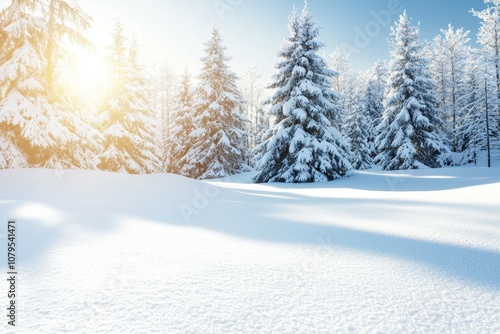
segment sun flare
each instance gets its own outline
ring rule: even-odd
[[[77,60],[74,66],[72,77],[70,79],[70,83],[72,87],[79,95],[86,96],[102,93],[110,83],[110,74],[109,67],[101,56],[93,54],[84,53],[77,55]]]

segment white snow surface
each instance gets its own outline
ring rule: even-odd
[[[35,169],[0,170],[0,216],[5,221],[0,226],[0,271],[6,274],[6,220],[16,218],[18,247],[18,324],[14,331],[6,321],[7,284],[4,278],[0,284],[2,312],[0,332],[9,333],[500,333],[500,168],[460,168],[393,172],[371,171],[357,172],[348,178],[320,184],[250,184],[252,173],[208,182],[196,181],[173,175],[151,175],[133,176],[94,171],[59,171]]]

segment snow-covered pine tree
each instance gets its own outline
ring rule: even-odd
[[[436,98],[433,92],[434,84],[430,77],[427,60],[422,56],[423,48],[419,40],[419,26],[412,26],[405,10],[391,30],[391,58],[389,66],[387,93],[384,103],[385,110],[382,121],[378,128],[380,132],[377,138],[377,146],[380,152],[375,161],[386,170],[413,169],[431,167],[441,167],[452,162],[449,148],[443,142],[443,135],[437,127],[438,122],[436,106]]]
[[[369,123],[368,126],[368,143],[370,148],[372,159],[378,154],[376,146],[377,128],[380,123],[384,109],[383,105],[385,86],[387,79],[387,64],[384,62],[378,61],[373,68],[371,76],[368,80],[364,98],[366,110],[365,114]]]
[[[126,64],[126,40],[121,23],[118,20],[112,35],[113,41],[110,49],[110,53],[107,60],[110,68],[111,84],[109,91],[106,95],[98,118],[101,132],[104,136],[103,151],[100,155],[100,162],[98,166],[101,170],[116,171],[125,170],[126,160],[132,159],[126,150],[130,143],[126,139],[126,131],[123,125],[126,114],[124,104],[121,99],[125,92]]]
[[[70,54],[65,47],[61,43],[64,38],[79,46],[89,48],[91,47],[91,43],[84,36],[81,32],[91,27],[90,26],[92,18],[83,11],[78,5],[76,1],[58,0],[40,0],[40,10],[46,23],[45,43],[44,47],[45,57],[47,61],[45,72],[48,89],[51,99],[55,99],[59,97],[63,84],[59,79],[59,73],[63,64],[66,59],[70,58]]]
[[[0,75],[0,145],[1,153],[0,168],[33,167],[42,166],[46,162],[51,150],[56,148],[58,144],[66,141],[68,133],[60,130],[60,125],[57,121],[54,109],[49,101],[46,81],[44,75],[47,62],[44,53],[44,33],[45,21],[31,13],[36,9],[37,2],[30,0],[13,0],[10,6],[2,11],[0,19]]]
[[[83,117],[79,111],[87,107],[78,104],[79,100],[70,95],[67,90],[68,83],[67,70],[69,66],[69,60],[74,57],[68,50],[67,45],[68,41],[76,46],[84,48],[91,48],[91,43],[83,36],[83,31],[89,28],[92,19],[78,5],[76,1],[56,0],[43,0],[38,2],[37,12],[41,13],[44,21],[44,36],[43,43],[46,62],[44,69],[45,82],[49,101],[54,111],[54,115],[51,119],[52,126],[60,135],[57,141],[57,146],[50,151],[50,155],[44,163],[42,167],[53,168],[71,168],[76,167],[80,168],[95,169],[98,161],[97,154],[101,147],[102,138],[89,119]]]
[[[175,111],[178,103],[177,99],[179,82],[179,78],[169,63],[165,62],[158,70],[159,74],[156,80],[157,85],[156,88],[157,94],[156,101],[157,117],[160,125],[159,128],[160,135],[159,142],[159,146],[161,150],[161,155],[162,169],[168,171],[172,163],[171,150],[172,142],[170,142],[171,134],[171,130],[173,127]]]
[[[178,91],[176,110],[172,114],[172,119],[170,127],[167,150],[169,151],[170,162],[167,168],[167,172],[170,173],[179,174],[182,166],[180,165],[181,159],[188,151],[190,147],[189,135],[193,130],[193,120],[195,117],[193,106],[194,100],[193,88],[191,82],[191,76],[188,70],[186,69],[181,79]]]
[[[100,116],[102,132],[105,138],[104,151],[101,155],[101,160],[99,166],[102,170],[126,172],[133,174],[138,174],[158,172],[160,168],[159,151],[155,143],[156,131],[154,111],[148,102],[147,84],[143,74],[143,70],[138,60],[138,48],[134,37],[129,49],[127,49],[126,41],[121,24],[118,21],[113,36],[113,44],[109,60],[113,79],[113,85],[108,98],[105,102]]]
[[[133,155],[135,161],[140,165],[141,173],[150,173],[162,171],[161,160],[161,154],[156,140],[159,136],[159,128],[156,123],[155,112],[153,106],[149,101],[149,89],[150,83],[145,75],[145,71],[139,60],[139,47],[137,39],[133,34],[128,53],[128,69],[126,93],[124,97],[127,104],[128,114],[125,120],[129,128],[130,133],[134,134],[133,138],[135,142],[133,146],[136,151],[130,151]]]
[[[268,118],[270,122],[268,129],[260,134],[261,139],[253,151],[253,161],[257,169],[262,159],[268,150],[267,147],[269,141],[276,136],[278,129],[277,125],[283,122],[287,118],[282,111],[283,104],[288,98],[291,92],[284,89],[292,77],[293,67],[292,63],[295,51],[299,48],[301,42],[300,21],[300,16],[295,7],[288,20],[288,27],[290,35],[286,37],[280,51],[276,54],[280,60],[275,66],[277,73],[273,75],[273,82],[266,88],[276,91],[273,95],[267,98],[263,102],[263,106],[269,106],[268,114]]]
[[[327,68],[326,62],[317,52],[323,46],[317,39],[320,30],[310,14],[306,4],[300,17],[295,10],[289,20],[290,35],[279,53],[280,60],[276,66],[278,70],[270,87],[276,90],[267,102],[270,106],[269,113],[273,120],[273,124],[266,141],[262,146],[262,157],[258,165],[259,174],[254,178],[254,182],[319,182],[333,180],[347,175],[351,167],[348,158],[350,154],[348,144],[336,128],[339,124],[330,122],[333,120],[337,122],[341,111],[338,101],[338,96],[331,88],[332,84],[331,80],[335,72]]]
[[[353,108],[347,112],[346,122],[347,120],[346,131],[349,138],[351,152],[350,161],[354,169],[363,170],[371,168],[373,164],[372,153],[368,140],[369,140],[371,124],[366,114],[367,112],[366,102],[361,90],[358,90],[353,97]]]
[[[242,96],[237,87],[237,75],[229,69],[228,63],[230,59],[225,53],[226,49],[223,45],[219,30],[214,27],[211,33],[211,38],[205,45],[206,56],[202,59],[203,67],[199,77],[200,81],[199,85],[196,89],[196,98],[194,104],[195,113],[194,124],[194,130],[190,133],[189,140],[190,145],[189,150],[180,162],[181,168],[180,173],[191,178],[202,179],[212,179],[236,174],[249,170],[245,163],[247,151],[247,136],[243,129],[245,120],[241,113]]]
[[[441,35],[437,36],[430,45],[431,65],[430,67],[432,75],[439,88],[437,90],[439,105],[439,115],[443,122],[443,129],[447,135],[447,139],[453,152],[462,152],[459,146],[457,132],[462,125],[465,115],[461,114],[464,109],[463,102],[465,101],[464,97],[468,92],[465,81],[466,79],[465,72],[468,60],[472,53],[472,49],[468,45],[469,40],[468,36],[469,32],[462,29],[454,29],[450,24],[446,30],[442,29]]]
[[[262,101],[258,107],[256,111],[256,125],[255,134],[256,132],[255,141],[255,146],[252,151],[252,156],[251,160],[253,168],[257,165],[260,160],[261,156],[256,156],[259,148],[262,150],[262,144],[267,140],[264,140],[265,136],[269,133],[270,127],[270,123],[269,114],[265,111],[265,106]]]

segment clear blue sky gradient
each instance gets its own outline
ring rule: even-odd
[[[116,18],[120,18],[127,31],[137,33],[142,48],[142,57],[148,65],[154,66],[166,60],[180,73],[186,65],[195,73],[200,69],[199,59],[203,54],[203,44],[210,36],[209,31],[214,24],[220,27],[229,55],[233,57],[232,68],[239,73],[247,64],[254,64],[263,74],[267,81],[274,71],[276,54],[284,38],[288,35],[287,26],[288,16],[295,5],[300,10],[304,4],[303,0],[87,0],[79,2],[80,6],[94,18],[93,30],[89,34],[99,49],[103,49],[110,40],[110,34]],[[322,52],[331,53],[336,46],[362,46],[352,56],[352,63],[356,70],[368,70],[376,60],[388,58],[389,49],[387,41],[391,25],[398,19],[398,15],[405,8],[415,24],[420,22],[423,40],[430,40],[451,23],[457,28],[462,27],[471,31],[471,43],[475,45],[477,31],[479,27],[479,20],[470,13],[471,8],[482,10],[487,6],[480,0],[308,0],[310,11],[322,27],[321,41],[326,45]],[[387,16],[377,21],[373,13],[387,12],[391,9],[398,8],[397,13],[391,12],[389,18],[390,24],[386,24]],[[363,39],[359,33],[368,30],[371,35]],[[0,8],[4,8],[11,1],[0,0]],[[215,9],[219,5],[219,12]]]

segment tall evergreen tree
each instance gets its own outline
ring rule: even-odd
[[[179,174],[182,166],[180,164],[183,156],[184,157],[189,149],[189,136],[193,130],[193,120],[195,116],[193,107],[194,101],[194,94],[191,82],[191,76],[188,70],[186,69],[181,79],[180,86],[178,91],[176,111],[172,115],[172,120],[170,127],[167,149],[169,152],[170,162],[167,167],[167,172],[177,174]]]
[[[83,36],[83,31],[90,28],[91,18],[78,5],[76,1],[56,0],[44,0],[39,2],[39,10],[44,20],[44,53],[46,61],[44,72],[47,93],[49,101],[54,111],[53,123],[59,127],[58,132],[66,133],[64,137],[59,139],[56,147],[50,151],[50,155],[43,166],[50,168],[68,168],[75,167],[91,169],[95,168],[98,161],[97,155],[102,139],[98,132],[85,117],[81,117],[79,110],[85,106],[78,105],[78,100],[67,93],[67,82],[68,78],[64,79],[64,73],[69,65],[68,59],[73,58],[66,45],[68,40],[77,47],[90,48],[92,44]]]
[[[40,9],[44,19],[46,27],[44,51],[47,64],[45,71],[49,94],[51,99],[61,99],[61,90],[64,90],[64,83],[59,80],[60,72],[67,64],[64,63],[66,59],[70,58],[70,54],[61,42],[65,39],[82,47],[90,48],[91,44],[84,36],[82,31],[89,29],[92,19],[78,5],[76,1],[58,0],[42,0]]]
[[[376,157],[376,161],[386,170],[411,169],[430,167],[440,167],[451,162],[450,150],[443,142],[443,135],[438,128],[439,121],[436,108],[436,98],[433,92],[434,86],[429,74],[427,61],[423,56],[423,48],[419,40],[419,27],[412,26],[405,11],[391,30],[391,60],[389,66],[388,91],[384,104],[385,109],[382,121],[379,127],[380,133],[377,138],[378,149],[381,153]]]
[[[354,96],[353,100],[354,102],[354,107],[347,114],[346,123],[346,131],[349,138],[350,146],[352,153],[350,157],[350,161],[354,169],[363,170],[371,168],[373,163],[372,157],[372,153],[369,142],[370,131],[371,125],[367,116],[367,109],[365,100],[360,89]]]
[[[109,96],[105,102],[100,117],[101,127],[105,140],[104,152],[102,152],[99,168],[104,170],[126,172],[134,174],[138,174],[158,172],[160,168],[159,152],[155,142],[156,132],[154,111],[148,102],[147,84],[143,74],[143,70],[138,60],[138,46],[134,38],[128,50],[122,25],[118,22],[113,35],[113,44],[110,57],[109,57],[113,79],[113,85]]]
[[[76,111],[77,107],[60,88],[63,84],[58,71],[66,55],[62,53],[62,40],[66,38],[71,42],[85,43],[81,31],[89,27],[90,18],[80,11],[76,5],[73,6],[62,0],[35,1],[31,0],[16,0],[1,13],[1,44],[0,77],[1,84],[0,95],[2,107],[0,121],[4,130],[2,136],[3,167],[30,167],[69,168],[74,167],[95,168],[96,158],[95,152],[99,136],[93,127],[81,119]]]
[[[168,171],[173,163],[171,153],[172,142],[169,140],[173,137],[171,131],[174,126],[176,110],[178,102],[177,99],[177,93],[179,82],[178,78],[172,67],[167,63],[163,63],[159,69],[159,75],[157,79],[157,112],[158,110],[157,116],[159,124],[160,137],[159,140],[159,146],[161,149],[161,159],[163,170]]]
[[[295,51],[299,48],[301,40],[300,16],[295,7],[289,18],[288,27],[290,35],[286,37],[280,51],[277,53],[280,60],[275,66],[278,72],[273,77],[274,81],[267,88],[276,91],[273,95],[267,98],[263,102],[263,106],[269,106],[268,112],[268,116],[270,123],[268,129],[261,134],[261,139],[260,144],[257,144],[253,152],[253,161],[258,170],[261,161],[268,150],[268,142],[277,135],[278,129],[277,125],[281,123],[286,119],[286,115],[282,111],[283,106],[291,94],[291,91],[284,89],[292,77],[292,73],[294,68],[292,62]],[[332,75],[338,74],[332,71]],[[281,144],[284,145],[284,137]]]
[[[331,79],[336,73],[327,68],[326,61],[317,53],[322,46],[317,40],[319,29],[310,14],[306,4],[300,17],[295,10],[291,15],[289,23],[290,35],[279,53],[280,61],[276,66],[278,70],[270,87],[276,90],[266,102],[270,105],[269,114],[274,118],[274,123],[268,134],[267,139],[262,146],[262,157],[258,165],[259,174],[254,178],[254,182],[316,182],[327,181],[346,176],[351,167],[347,158],[349,154],[348,144],[337,129],[341,108],[338,102],[338,96],[331,88],[332,84]]]
[[[27,167],[35,167],[42,166],[50,154],[50,150],[56,148],[59,142],[63,142],[68,134],[60,131],[60,124],[56,123],[55,111],[48,99],[47,88],[44,72],[47,63],[44,53],[44,21],[31,13],[36,9],[37,1],[27,0],[13,0],[10,6],[2,11],[0,21],[0,38],[2,42],[0,49],[0,144],[1,153],[0,167],[4,168]]]
[[[387,70],[385,62],[378,61],[373,68],[370,78],[368,80],[364,98],[366,110],[365,113],[368,123],[368,137],[367,141],[369,146],[372,158],[373,158],[378,154],[376,146],[377,128],[380,123],[384,109],[383,104],[384,98],[385,86],[387,79]]]
[[[187,153],[180,161],[181,167],[180,173],[186,176],[199,179],[209,179],[223,177],[246,171],[249,167],[244,163],[247,152],[246,143],[246,134],[243,129],[245,120],[241,113],[242,96],[237,87],[237,75],[229,69],[228,63],[230,59],[226,54],[226,49],[223,45],[219,30],[214,27],[211,33],[211,38],[205,45],[206,56],[202,58],[203,66],[199,79],[200,83],[196,90],[194,129],[190,134],[189,139],[190,148]]]

